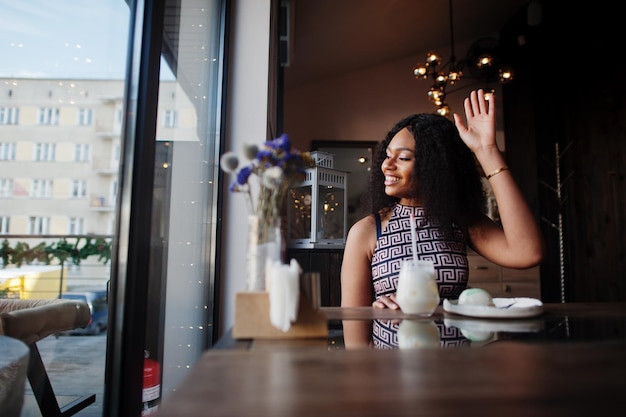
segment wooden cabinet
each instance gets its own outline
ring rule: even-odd
[[[468,251],[469,271],[469,281],[468,286],[481,288],[487,291],[494,297],[529,297],[541,299],[540,270],[539,266],[527,269],[517,269],[501,267],[489,261],[472,251]]]
[[[287,260],[296,259],[304,272],[320,272],[321,307],[335,307],[341,305],[341,284],[340,280],[341,268],[343,257],[344,248],[328,249],[305,249],[287,248]]]

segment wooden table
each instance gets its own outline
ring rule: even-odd
[[[542,318],[547,325],[542,330],[543,337],[525,340],[506,337],[477,347],[452,349],[435,348],[378,350],[372,349],[349,350],[334,348],[325,340],[248,341],[246,349],[242,340],[233,344],[234,349],[215,349],[205,352],[185,382],[161,404],[158,416],[451,416],[574,416],[619,415],[626,406],[626,304],[547,304]],[[403,319],[403,313],[369,308],[353,309],[323,308],[330,320]],[[573,324],[568,334],[575,337],[550,339],[553,324],[561,325]],[[444,319],[450,316],[439,309],[433,318]],[[580,331],[586,321],[595,332]]]

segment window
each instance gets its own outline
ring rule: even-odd
[[[30,216],[28,224],[28,234],[35,235],[45,235],[49,234],[49,227],[50,219],[49,217],[35,216]]]
[[[118,108],[115,113],[116,115],[115,119],[114,130],[117,132],[121,130],[121,128],[123,121],[123,114],[124,116],[123,110],[122,108]]]
[[[38,115],[38,125],[58,125],[59,117],[59,108],[40,108]]]
[[[18,124],[19,118],[19,109],[15,107],[0,107],[0,125],[14,125]]]
[[[110,195],[111,205],[115,205],[116,203],[118,191],[118,182],[117,180],[113,180],[110,186]]]
[[[37,143],[35,146],[35,150],[34,161],[55,161],[56,145],[53,143]]]
[[[0,216],[0,234],[9,234],[10,217],[8,216]]]
[[[81,235],[85,234],[85,220],[84,218],[76,217],[71,217],[70,216],[68,224],[69,222],[68,234],[71,235]]]
[[[113,150],[112,155],[112,159],[113,163],[117,164],[120,162],[121,146],[120,144],[115,144]]]
[[[75,144],[74,147],[74,161],[79,162],[88,162],[90,157],[90,145],[88,144]]]
[[[80,108],[78,111],[78,125],[83,126],[88,126],[92,124],[93,112],[93,110],[88,108]]]
[[[178,112],[173,110],[165,110],[164,113],[163,123],[163,127],[170,128],[176,128],[178,124]]]
[[[32,179],[31,190],[30,197],[39,197],[41,198],[46,197],[51,197],[52,193],[52,179]]]
[[[12,179],[2,178],[4,179],[0,179],[0,197],[11,197],[13,194],[13,181]]]
[[[86,197],[87,193],[87,181],[85,180],[73,180],[72,183],[72,192],[71,196],[74,198],[81,198]]]
[[[15,160],[16,150],[16,144],[12,142],[0,142],[0,160]]]

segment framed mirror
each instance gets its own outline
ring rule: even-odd
[[[316,151],[325,152],[333,155],[333,169],[347,172],[347,188],[348,198],[347,231],[357,221],[366,215],[361,206],[361,197],[364,192],[367,192],[369,175],[371,168],[372,153],[377,142],[373,141],[351,141],[313,140],[311,144],[312,151]]]

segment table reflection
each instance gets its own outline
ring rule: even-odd
[[[514,340],[532,343],[590,341],[605,341],[626,340],[626,314],[619,311],[613,314],[608,314],[599,309],[594,314],[592,309],[582,315],[575,312],[571,314],[563,314],[557,311],[531,318],[507,319],[484,319],[452,314],[437,314],[430,318],[400,318],[386,317],[367,320],[343,320],[341,332],[342,340],[340,345],[348,349],[360,348],[391,349],[403,349],[437,347],[444,348],[467,347],[477,347],[505,340]]]
[[[457,327],[447,327],[442,319],[432,320],[408,320],[374,320],[372,326],[372,346],[377,349],[406,349],[430,347],[438,347],[446,348],[464,346],[468,346],[471,342]]]

